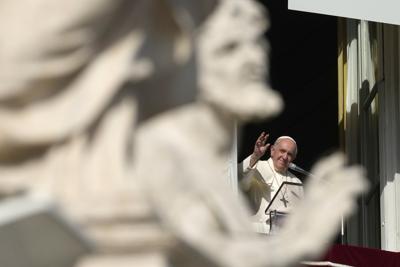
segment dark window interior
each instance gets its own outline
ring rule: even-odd
[[[308,171],[317,159],[328,152],[339,148],[338,132],[337,67],[337,17],[288,10],[287,0],[259,0],[266,7],[269,13],[270,27],[266,34],[270,44],[270,83],[274,89],[280,92],[285,102],[285,109],[279,116],[271,120],[244,125],[240,132],[238,161],[241,161],[252,152],[255,140],[263,130],[269,132],[271,142],[281,135],[289,135],[296,139],[299,149],[298,157],[294,162]]]

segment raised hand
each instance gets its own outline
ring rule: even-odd
[[[269,135],[264,132],[263,131],[256,141],[255,145],[254,146],[253,154],[251,155],[250,162],[250,167],[253,167],[257,162],[266,152],[270,145],[269,143],[266,143],[267,139],[268,139]]]

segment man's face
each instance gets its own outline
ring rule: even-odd
[[[288,168],[289,163],[290,163],[295,159],[296,155],[296,144],[292,141],[289,139],[284,139],[277,143],[278,144],[272,146],[271,149],[271,158],[272,158],[275,170],[279,172],[285,172]]]

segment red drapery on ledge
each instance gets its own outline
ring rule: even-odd
[[[333,245],[328,251],[323,259],[325,261],[359,267],[400,267],[400,252],[392,252],[375,249],[352,246],[346,245]]]

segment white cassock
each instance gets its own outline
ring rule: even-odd
[[[296,177],[293,173],[287,171],[283,174],[276,172],[273,166],[273,162],[271,158],[266,161],[258,161],[252,169],[250,166],[250,155],[239,165],[239,173],[241,181],[240,183],[242,188],[246,195],[250,205],[255,214],[251,216],[252,225],[257,233],[269,233],[270,227],[268,222],[269,218],[269,215],[265,213],[267,207],[283,182],[301,183],[301,180]],[[287,192],[284,190],[278,193],[281,194],[277,196],[277,202],[280,199],[287,199]],[[303,187],[299,187],[292,190],[298,191],[295,194],[299,196],[303,196]],[[288,212],[282,200],[279,210]]]

